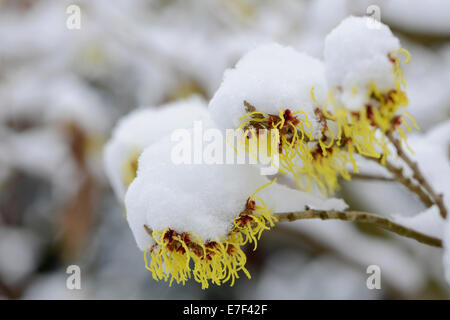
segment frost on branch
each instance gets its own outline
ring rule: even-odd
[[[257,167],[246,165],[173,164],[170,157],[173,144],[170,139],[166,138],[145,149],[139,160],[137,176],[128,189],[125,200],[128,221],[140,249],[145,251],[147,266],[155,279],[183,283],[191,277],[202,284],[202,288],[207,288],[210,281],[217,285],[229,281],[232,286],[240,270],[249,277],[251,276],[245,268],[246,257],[240,246],[251,242],[256,250],[256,243],[263,231],[272,228],[276,219],[271,212],[290,210],[303,210],[307,206],[319,209],[332,209],[341,210],[346,208],[345,202],[337,199],[326,199],[278,185],[261,175]],[[152,257],[149,262],[147,256]]]
[[[137,165],[137,159],[146,146],[150,145],[176,129],[189,128],[194,120],[200,120],[208,117],[206,106],[204,101],[198,97],[193,97],[186,100],[181,100],[177,102],[164,105],[157,108],[140,108],[134,111],[120,120],[113,132],[110,141],[106,144],[104,152],[104,160],[106,171],[118,200],[122,202],[127,188],[136,175]]]

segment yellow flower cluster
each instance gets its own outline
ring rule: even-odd
[[[335,100],[333,90],[329,94],[328,98],[321,107],[314,96],[314,88],[311,88],[311,95],[317,106],[314,111],[316,119],[320,126],[320,138],[313,137],[313,127],[306,113],[302,111],[292,112],[288,109],[280,110],[278,116],[256,111],[255,107],[251,106],[251,111],[239,119],[241,123],[239,129],[244,131],[243,136],[245,140],[244,149],[256,157],[257,131],[263,129],[276,129],[279,133],[277,154],[271,153],[270,157],[280,156],[279,169],[281,173],[289,173],[293,175],[297,182],[300,189],[309,191],[314,182],[324,194],[333,193],[339,188],[338,180],[339,176],[347,180],[352,179],[348,170],[349,164],[353,169],[354,174],[359,171],[354,156],[355,152],[367,157],[379,159],[383,165],[389,152],[386,134],[397,131],[406,143],[406,134],[401,125],[405,127],[407,131],[411,131],[411,127],[419,128],[410,114],[405,112],[399,115],[399,110],[408,105],[408,100],[403,89],[405,85],[399,59],[395,56],[399,52],[404,53],[409,61],[409,55],[406,50],[401,49],[388,56],[393,65],[393,73],[395,80],[395,88],[385,92],[380,91],[375,83],[370,83],[368,90],[367,103],[356,111],[350,110]],[[331,103],[331,111],[326,107]],[[411,125],[405,120],[410,119]],[[250,105],[245,101],[246,106]]]
[[[231,231],[225,239],[214,241],[204,241],[198,236],[191,232],[179,233],[170,228],[160,231],[152,231],[148,229],[156,243],[153,247],[144,252],[146,269],[151,271],[154,279],[168,281],[170,286],[174,282],[183,284],[192,277],[202,285],[202,289],[209,288],[209,282],[218,285],[230,281],[230,287],[234,284],[236,278],[239,278],[239,271],[243,272],[250,279],[250,274],[245,267],[246,261],[246,256],[241,247],[248,243],[254,243],[254,250],[262,232],[271,228],[277,220],[266,206],[263,200],[255,195],[258,191],[272,183],[272,182],[257,189],[252,196],[248,198],[243,211],[234,219]],[[151,257],[150,264],[147,258],[149,254]]]

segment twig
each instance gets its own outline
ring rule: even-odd
[[[436,204],[440,211],[441,216],[445,219],[447,215],[447,210],[444,204],[443,199],[443,194],[437,194],[421,172],[416,162],[410,159],[407,154],[403,150],[400,141],[393,136],[392,132],[388,132],[386,135],[395,148],[399,157],[409,166],[413,173],[413,176],[417,181],[427,192],[433,201],[434,204]]]
[[[384,217],[369,213],[357,211],[337,211],[309,210],[296,212],[278,213],[273,215],[280,221],[293,221],[305,219],[338,220],[372,224],[402,236],[407,237],[428,245],[438,247],[442,247],[442,241],[439,239],[408,228],[392,221]]]
[[[388,177],[374,175],[358,173],[353,173],[355,174],[351,174],[352,179],[368,180],[383,181],[392,182],[396,181],[396,179]]]

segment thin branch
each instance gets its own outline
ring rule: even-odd
[[[427,192],[433,201],[438,207],[440,211],[441,216],[445,219],[447,215],[447,210],[444,204],[443,199],[443,194],[437,194],[427,180],[423,175],[420,170],[416,162],[410,159],[406,153],[404,152],[400,141],[394,137],[392,133],[388,132],[386,135],[395,148],[399,157],[409,166],[413,173],[413,176],[417,181]]]
[[[381,181],[390,182],[395,182],[396,180],[396,179],[388,177],[380,176],[375,175],[358,173],[353,173],[355,174],[351,174],[352,179],[367,180]]]
[[[147,233],[150,237],[153,237],[153,230],[150,228],[145,224],[144,223],[144,228]]]
[[[411,229],[396,223],[384,217],[369,213],[357,211],[337,211],[307,210],[306,211],[292,212],[274,214],[274,216],[278,218],[279,221],[291,221],[307,219],[338,220],[372,224],[402,236],[407,237],[428,245],[438,247],[442,247],[442,241],[439,239]]]

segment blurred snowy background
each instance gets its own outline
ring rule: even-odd
[[[207,1],[159,0],[98,0],[74,1],[52,0],[0,0],[0,298],[51,299],[177,299],[230,298],[283,299],[316,298],[321,299],[450,298],[450,291],[443,277],[442,251],[368,227],[342,222],[304,221],[281,226],[263,236],[257,251],[249,255],[248,267],[253,276],[252,280],[242,279],[233,287],[224,286],[202,291],[197,283],[191,282],[184,287],[155,282],[144,266],[143,255],[137,248],[119,204],[105,178],[102,163],[102,147],[117,119],[138,106],[154,106],[197,93],[209,100],[218,87],[225,69],[234,65],[241,55],[258,44],[274,40],[322,58],[323,38],[339,21],[350,14],[365,15],[369,5],[376,4],[381,8],[381,20],[392,28],[413,58],[405,70],[411,112],[422,129],[420,134],[424,134],[450,118],[450,1],[441,0],[426,1],[304,0],[211,0]],[[401,186],[392,182],[370,182],[358,180],[345,185],[340,195],[355,208],[382,214],[398,213],[408,217],[423,211],[422,205]],[[82,272],[82,290],[66,289],[66,267],[72,264],[80,265]],[[380,265],[382,273],[382,290],[368,290],[366,268],[372,264]],[[71,3],[81,7],[81,30],[66,29],[67,8]]]

